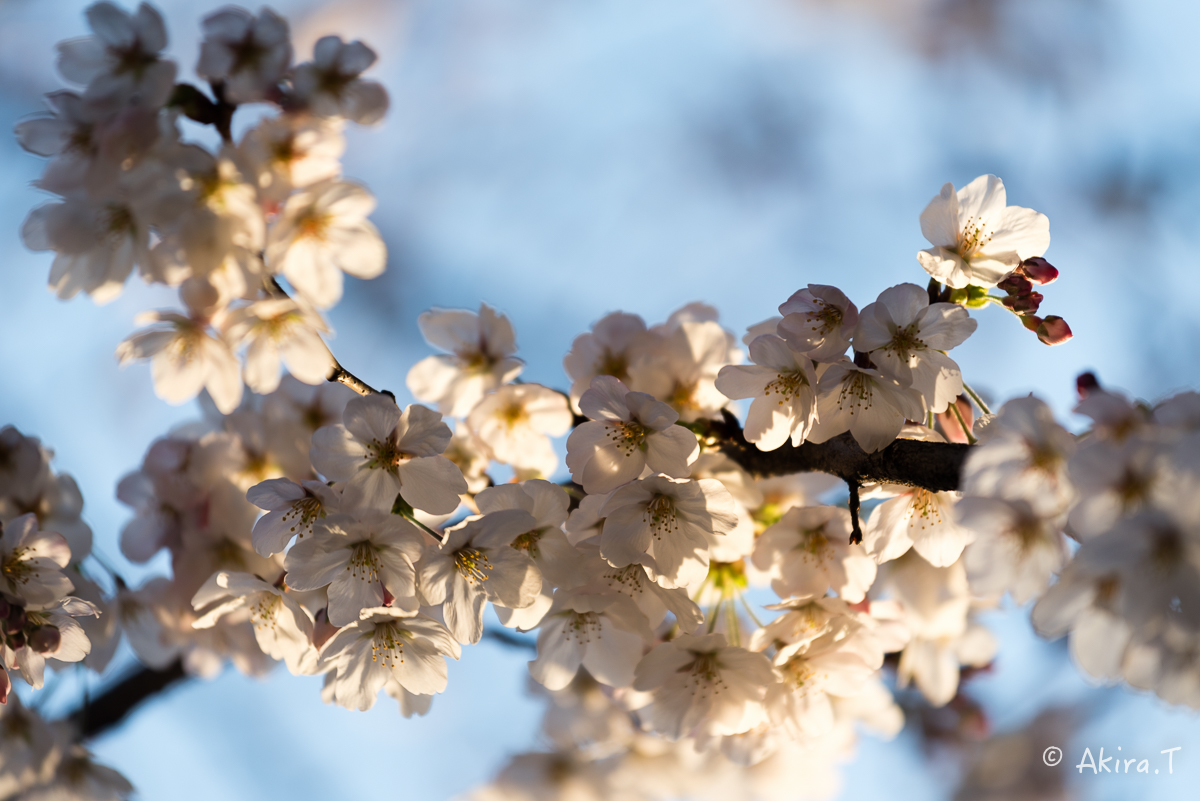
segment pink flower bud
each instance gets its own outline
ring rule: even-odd
[[[997,287],[1012,296],[1023,296],[1029,294],[1032,290],[1032,283],[1028,278],[1016,271],[1001,280]]]
[[[1076,380],[1076,386],[1078,394],[1081,400],[1085,398],[1091,393],[1101,389],[1098,379],[1094,373],[1089,371],[1080,374]]]
[[[947,440],[954,443],[967,444],[969,440],[961,424],[951,408],[947,407],[946,411],[936,415],[936,419]],[[956,400],[955,404],[965,423],[968,432],[974,424],[974,409],[968,397],[961,394]]]
[[[40,627],[33,631],[28,640],[29,646],[36,652],[40,654],[46,654],[57,651],[61,643],[61,634],[58,627],[48,625]]]
[[[1046,285],[1056,280],[1059,274],[1058,270],[1042,257],[1032,257],[1021,262],[1018,268],[1019,271],[1035,284]]]
[[[1011,295],[1002,301],[1003,305],[1015,312],[1022,315],[1035,314],[1044,298],[1041,293],[1031,291],[1023,295]]]
[[[1073,334],[1069,326],[1063,318],[1051,315],[1043,318],[1036,330],[1038,338],[1047,345],[1057,345],[1065,342],[1072,338]]]
[[[1042,318],[1032,314],[1028,315],[1020,316],[1020,321],[1026,329],[1037,332],[1038,327],[1043,323]]]

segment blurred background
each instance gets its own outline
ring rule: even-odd
[[[955,353],[968,381],[998,400],[1035,391],[1073,427],[1074,375],[1093,368],[1103,382],[1150,401],[1200,382],[1200,219],[1200,78],[1195,47],[1200,5],[1178,0],[607,0],[565,4],[531,0],[286,0],[272,5],[290,18],[299,61],[326,32],[365,40],[380,54],[371,76],[389,88],[392,109],[381,126],[350,130],[346,171],[378,194],[377,222],[389,246],[388,272],[369,284],[350,279],[345,300],[331,314],[334,352],[348,368],[406,401],[404,375],[425,354],[415,317],[430,306],[475,308],[485,300],[513,318],[529,380],[566,388],[560,362],[574,337],[607,311],[622,309],[656,322],[689,300],[712,302],[738,335],[808,282],[836,284],[862,307],[890,284],[927,281],[913,255],[924,246],[917,216],[946,180],[959,186],[988,171],[1004,178],[1010,202],[1048,214],[1053,241],[1046,257],[1062,272],[1041,309],[1068,319],[1076,339],[1048,349],[1001,310],[983,309],[978,333]],[[526,653],[484,641],[450,667],[450,688],[426,718],[404,720],[386,697],[366,715],[321,704],[318,678],[246,679],[230,669],[214,682],[192,681],[139,710],[127,725],[93,744],[99,758],[127,774],[145,799],[351,798],[384,793],[431,799],[453,797],[488,779],[512,753],[535,747],[541,704],[526,695]],[[966,686],[978,708],[910,718],[910,726],[891,744],[864,738],[839,797],[1154,799],[1193,798],[1200,771],[1200,729],[1193,714],[1126,690],[1089,687],[1061,644],[1038,641],[1021,609],[985,616],[1002,643],[997,662]],[[45,287],[51,255],[26,252],[16,232],[40,196],[30,185],[43,163],[0,136],[0,421],[42,438],[81,486],[98,550],[116,562],[118,532],[129,514],[113,497],[116,481],[137,466],[152,439],[200,412],[157,400],[145,365],[119,371],[112,353],[140,310],[172,305],[172,297],[131,282],[117,301],[100,308],[84,297],[59,303]],[[86,33],[81,0],[0,1],[0,116],[7,131],[61,84],[53,70],[55,41]],[[1101,746],[1148,758],[1177,745],[1174,775],[1079,775],[1070,765]],[[192,77],[201,18],[222,3],[161,0],[183,80]],[[1067,756],[1056,770],[1037,758],[1046,745],[1062,746]],[[71,707],[75,685],[45,702]]]

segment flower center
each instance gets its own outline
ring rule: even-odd
[[[354,579],[370,582],[375,582],[379,580],[379,572],[381,565],[376,547],[368,541],[363,541],[352,546],[351,555],[346,567]]]
[[[290,521],[294,521],[289,530],[294,533],[297,529],[301,529],[299,537],[303,537],[307,533],[311,533],[313,522],[317,519],[323,519],[325,514],[322,502],[314,496],[309,496],[293,502],[290,508],[281,518],[281,522],[286,525]]]
[[[601,632],[601,623],[599,615],[595,612],[572,612],[569,620],[564,629],[564,639],[569,642],[574,639],[581,644],[585,644],[593,640],[593,634],[598,640]]]
[[[511,546],[516,550],[525,552],[532,558],[537,558],[539,554],[538,544],[546,531],[543,529],[538,529],[521,534],[512,541]]]
[[[248,33],[246,37],[240,41],[229,45],[229,49],[233,55],[233,64],[229,72],[233,74],[257,67],[263,58],[269,53],[269,49],[257,42],[252,33]]]
[[[800,539],[794,549],[803,552],[806,560],[810,556],[819,561],[823,560],[829,556],[832,550],[829,539],[826,535],[825,526],[821,525],[820,527],[802,530]]]
[[[513,402],[502,410],[500,416],[507,428],[511,430],[529,418],[523,405],[518,402]]]
[[[332,214],[325,212],[318,212],[314,209],[310,209],[301,215],[296,221],[296,225],[300,238],[313,239],[324,242],[332,220]]]
[[[894,352],[902,359],[907,361],[914,352],[926,350],[928,346],[918,337],[918,327],[915,322],[906,327],[899,328],[894,332],[892,340],[884,346],[882,350]]]
[[[409,632],[398,627],[393,623],[384,623],[376,626],[372,641],[372,661],[379,663],[386,667],[391,668],[404,662],[403,653],[405,639],[410,638]]]
[[[837,402],[839,412],[847,409],[852,415],[871,408],[873,400],[874,382],[870,376],[858,371],[852,371],[843,379]]]
[[[461,575],[472,585],[485,582],[489,576],[489,572],[493,567],[485,554],[477,549],[468,547],[457,550],[453,556],[454,564]]]
[[[650,525],[652,536],[657,540],[661,540],[665,534],[675,534],[678,530],[677,513],[671,498],[663,495],[657,495],[649,502],[643,515],[643,520]]]
[[[689,383],[677,380],[671,393],[668,400],[668,404],[678,411],[699,408],[698,404],[695,397],[697,388],[697,382],[693,382]]]
[[[638,423],[614,421],[604,423],[607,430],[606,436],[618,450],[622,452],[626,457],[631,456],[633,452],[643,447],[645,438],[647,434],[646,429]]]
[[[26,548],[15,548],[4,562],[2,568],[3,575],[13,584],[25,584],[32,578],[36,578],[39,574],[35,569],[33,564],[25,558],[30,550]]]
[[[991,241],[993,234],[988,229],[986,222],[981,218],[970,216],[960,232],[957,250],[962,259],[967,260],[985,247]]]
[[[680,668],[679,672],[688,672],[697,683],[715,684],[719,686],[725,683],[721,680],[720,667],[716,653],[712,652],[699,653],[693,652],[695,659],[691,664]]]
[[[778,377],[767,384],[764,390],[764,397],[769,397],[773,394],[778,396],[777,404],[782,405],[798,396],[803,388],[809,386],[808,378],[801,370],[791,372],[781,372]]]
[[[597,375],[607,375],[616,377],[623,380],[627,379],[628,364],[628,360],[625,354],[620,352],[616,353],[605,349],[601,360],[597,369]]]
[[[941,503],[935,494],[927,490],[918,488],[913,492],[910,509],[910,518],[920,518],[920,528],[924,529],[928,527],[941,525],[943,521]]]
[[[261,592],[257,601],[250,608],[251,618],[256,628],[265,628],[274,629],[276,625],[276,618],[281,602],[280,596],[266,592]]]
[[[395,440],[390,437],[384,442],[374,439],[367,445],[368,454],[365,467],[369,469],[382,469],[395,474],[398,466],[407,459],[407,455],[400,451]]]
[[[810,326],[812,331],[822,335],[826,335],[841,325],[843,318],[843,311],[837,307],[819,298],[814,298],[812,302],[817,308],[805,313],[805,322]]]
[[[806,689],[812,689],[812,680],[816,677],[816,673],[809,664],[807,660],[800,658],[792,658],[784,665],[781,671],[787,684],[795,691]]]

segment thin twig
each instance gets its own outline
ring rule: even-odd
[[[344,368],[334,355],[328,345],[323,338],[318,337],[330,358],[332,366],[326,380],[331,383],[340,383],[348,387],[360,395],[380,394],[380,392],[352,373]],[[290,296],[275,277],[264,278],[264,286],[269,295],[290,300]]]
[[[972,433],[970,429],[958,408],[957,401],[950,403],[949,407],[952,411],[960,426],[963,433],[967,440],[968,444],[975,444],[978,440]]]
[[[964,381],[963,386],[964,390],[984,414],[992,414],[991,410],[978,394],[968,385]]]

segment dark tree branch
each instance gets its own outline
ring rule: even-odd
[[[777,450],[764,452],[745,440],[739,422],[727,411],[721,421],[709,421],[700,433],[705,446],[718,449],[756,477],[769,477],[801,472],[822,472],[836,476],[850,484],[889,483],[921,488],[936,492],[958,490],[963,464],[972,446],[964,444],[946,443],[899,439],[876,453],[866,453],[848,432],[821,443],[804,442],[796,448],[786,444]]]
[[[900,439],[876,453],[867,454],[847,432],[821,444],[806,442],[798,447],[786,446],[764,453],[745,440],[740,423],[727,411],[721,420],[690,425],[708,448],[720,450],[755,477],[769,477],[801,472],[822,472],[839,477],[851,487],[851,509],[855,533],[861,537],[856,505],[857,487],[867,483],[882,482],[922,488],[932,492],[958,490],[963,463],[973,446]],[[140,668],[67,717],[85,740],[101,735],[122,723],[138,705],[187,677],[179,660],[161,670]],[[489,629],[484,633],[488,639],[509,647],[527,649],[533,645],[531,640],[505,630]],[[338,380],[365,394],[372,392],[368,386],[355,387],[353,375],[338,376],[340,365],[330,380]]]
[[[187,677],[181,661],[177,660],[161,670],[145,667],[141,667],[70,714],[66,717],[79,733],[81,739],[86,740],[103,734],[121,724],[136,707],[149,698],[162,692]]]

